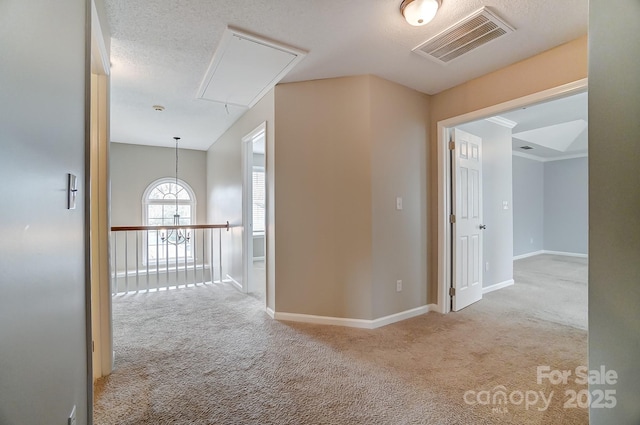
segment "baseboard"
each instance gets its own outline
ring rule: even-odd
[[[487,287],[483,287],[482,291],[483,295],[506,287],[511,286],[515,283],[513,279],[512,279],[491,285]]]
[[[242,291],[243,289],[242,285],[236,280],[231,276],[227,274],[226,277],[228,278],[224,281],[227,282],[228,282],[235,286],[236,288]]]
[[[515,256],[513,258],[514,261],[539,255],[543,254],[546,252],[543,250],[538,250],[540,251],[536,251],[528,253]]]
[[[427,313],[431,310],[431,305],[426,305],[401,312],[390,315],[380,318],[372,320],[372,329],[377,328],[408,319]]]
[[[307,323],[316,324],[341,326],[358,328],[371,329],[371,320],[358,319],[342,318],[302,314],[281,312],[274,312],[274,319],[281,321],[287,321]]]
[[[349,327],[367,329],[373,329],[418,316],[437,309],[436,305],[431,304],[372,320],[365,319],[343,318],[292,313],[278,312],[274,312],[274,319],[282,321],[288,321]]]
[[[581,258],[588,258],[588,254],[576,253],[566,252],[554,251],[544,250],[543,253],[546,254],[552,255],[563,256]]]
[[[274,310],[268,307],[266,307],[266,313],[273,319],[275,318],[275,314]]]
[[[544,250],[541,250],[533,252],[512,257],[514,261],[539,255],[546,254],[551,255],[564,256],[582,258],[588,258],[588,254],[576,253],[556,251]]]
[[[439,304],[430,304],[429,307],[430,307],[429,310],[431,312],[436,312],[441,314],[445,314],[445,307]]]

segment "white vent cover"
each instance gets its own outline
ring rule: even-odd
[[[514,31],[514,28],[499,18],[488,9],[484,7],[413,49],[413,51],[423,56],[442,64],[446,64],[451,61],[487,43]]]

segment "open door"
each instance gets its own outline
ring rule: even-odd
[[[452,218],[452,287],[451,294],[453,311],[458,311],[482,299],[482,274],[483,244],[482,231],[485,227],[482,223],[482,140],[478,137],[454,128],[451,134],[453,139],[450,145],[452,161]]]

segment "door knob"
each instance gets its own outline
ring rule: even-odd
[[[483,230],[487,229],[486,228],[486,225],[480,225],[480,229]]]

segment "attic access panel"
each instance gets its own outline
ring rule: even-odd
[[[256,103],[271,89],[300,61],[304,58],[305,52],[248,34],[228,27],[206,73],[196,97],[200,99],[232,105],[251,108]]]

